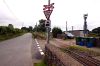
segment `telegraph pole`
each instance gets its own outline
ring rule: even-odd
[[[54,8],[53,4],[54,6],[54,3],[51,3],[50,5],[50,0],[48,0],[48,5],[44,5],[43,12],[44,10],[44,14],[46,18],[47,19],[45,23],[45,27],[47,28],[47,44],[49,44],[49,40],[50,34],[49,36],[50,32],[51,24],[50,16]]]
[[[68,31],[67,26],[67,20],[66,23],[66,33]]]
[[[36,33],[37,31],[37,21],[36,23]]]
[[[74,27],[72,25],[72,32],[73,34],[73,29]]]

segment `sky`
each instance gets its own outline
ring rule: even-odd
[[[62,28],[61,29],[65,31],[66,29],[66,20],[68,25],[68,30],[71,30],[72,26],[74,27],[74,30],[82,30],[83,28],[84,23],[83,14],[87,14],[88,13],[87,23],[89,31],[90,30],[91,30],[97,27],[100,27],[100,0],[51,0],[51,3],[55,3],[54,5],[54,9],[51,15],[51,28],[56,27],[54,26],[58,27]],[[12,24],[16,27],[19,28],[23,26],[29,27],[27,26],[32,26],[33,26],[33,28],[36,23],[37,21],[37,24],[40,19],[46,19],[43,12],[43,5],[47,5],[48,4],[48,0],[0,0],[0,25],[6,26],[4,25]]]

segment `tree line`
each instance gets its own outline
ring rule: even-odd
[[[7,26],[0,26],[0,35],[4,35],[5,34],[6,35],[11,34],[15,34],[25,32],[46,32],[45,22],[46,20],[45,19],[41,19],[40,21],[39,19],[39,24],[37,26],[37,23],[34,27],[34,29],[32,26],[26,27],[21,27],[21,29],[17,28],[13,28],[15,27],[11,24],[10,24]],[[52,32],[53,37],[55,37],[56,39],[57,35],[58,34],[62,34],[62,29],[58,27],[54,27],[51,32]],[[100,35],[100,27],[96,27],[98,28],[94,28],[90,33],[98,34],[99,37]]]
[[[36,24],[33,30],[33,32],[46,32],[45,21],[47,20],[42,19],[40,21],[39,19],[39,24],[37,26]],[[57,36],[57,34],[62,34],[62,32],[61,28],[57,27],[54,27],[51,32],[52,32],[52,35],[55,39]]]
[[[0,35],[4,35],[15,34],[23,32],[18,28],[14,28],[12,24],[7,25],[9,26],[0,26]]]

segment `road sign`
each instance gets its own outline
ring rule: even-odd
[[[48,7],[43,8],[44,11],[48,10],[48,8],[51,10],[55,9],[54,8],[54,6],[50,7],[46,8]]]
[[[42,5],[46,8],[51,7],[53,7],[54,3],[53,3],[49,5]]]
[[[53,10],[48,10],[44,11],[45,16],[47,19],[48,20],[49,19],[51,14]]]
[[[46,20],[45,23],[45,27],[50,27],[51,25],[51,21],[50,20]]]
[[[43,10],[47,10],[49,8],[51,10],[53,10],[54,6],[53,7],[54,3],[53,3],[49,5],[42,5],[44,6]]]
[[[48,5],[44,5],[43,11],[45,16],[47,19],[46,23],[45,21],[45,26],[47,29],[47,44],[49,44],[49,38],[50,34],[49,36],[50,30],[49,30],[51,26],[50,16],[54,8],[53,4],[54,6],[54,3],[50,4],[50,0],[48,0]]]

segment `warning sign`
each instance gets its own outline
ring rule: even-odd
[[[53,10],[46,10],[47,11],[44,11],[45,16],[48,20],[49,19],[51,14]]]

